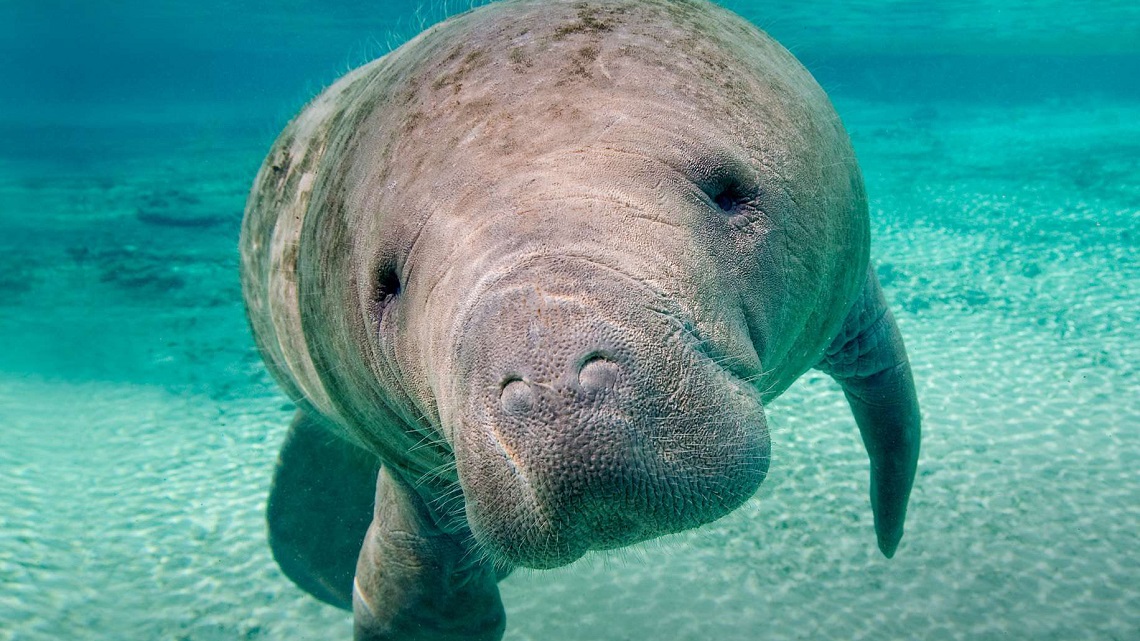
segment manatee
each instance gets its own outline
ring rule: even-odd
[[[591,552],[616,548],[710,523],[748,501],[767,474],[771,450],[764,408],[807,370],[817,367],[839,381],[870,457],[871,504],[878,547],[889,558],[899,545],[920,446],[920,414],[905,346],[870,263],[868,207],[862,177],[846,132],[824,92],[790,53],[747,21],[704,0],[503,0],[448,19],[388,54],[347,74],[310,102],[279,136],[258,173],[247,204],[240,243],[243,290],[252,331],[267,367],[299,408],[278,461],[268,504],[269,541],[283,573],[320,600],[353,610],[356,639],[500,639],[506,624],[497,584],[516,567],[554,568]]]

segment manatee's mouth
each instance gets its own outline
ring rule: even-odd
[[[473,435],[456,449],[457,463],[466,498],[466,514],[475,539],[489,556],[504,565],[551,568],[569,564],[589,552],[618,548],[705,525],[736,509],[753,495],[767,473],[770,445],[759,392],[692,330],[675,333],[668,344],[679,355],[675,373],[683,382],[665,390],[653,389],[669,376],[663,370],[590,398],[572,385],[547,385],[519,380],[533,391],[528,403],[537,419],[528,421],[477,409],[468,413],[461,433]],[[653,401],[631,403],[620,391]]]

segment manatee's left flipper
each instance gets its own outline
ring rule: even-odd
[[[910,366],[901,335],[889,309],[873,269],[869,269],[862,292],[849,313],[842,329],[827,351],[820,368],[834,377],[843,387],[870,458],[871,501],[879,549],[890,559],[902,538],[907,505],[915,474],[920,445],[920,413]]]
[[[375,514],[358,562],[353,594],[356,641],[498,641],[503,635],[506,620],[497,585],[498,577],[494,568],[472,549],[469,530],[455,535],[438,528],[425,502],[409,484],[385,466],[376,487]]]
[[[269,539],[274,556],[283,572],[300,587],[322,601],[344,609],[352,608],[352,584],[357,559],[372,516],[374,493],[380,462],[375,456],[337,436],[299,409],[295,417],[279,455],[267,508]]]

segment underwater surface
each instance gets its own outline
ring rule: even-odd
[[[501,585],[510,640],[961,639],[1140,639],[1140,31],[1140,6],[1133,2],[889,1],[775,3],[726,2],[789,47],[828,90],[851,135],[865,175],[872,213],[873,259],[907,342],[924,414],[924,444],[905,537],[893,561],[877,551],[867,496],[867,460],[843,395],[826,375],[811,371],[768,409],[774,452],[769,479],[746,506],[708,527],[550,571],[518,571]],[[349,639],[351,616],[306,596],[277,570],[266,541],[264,510],[270,474],[293,407],[265,372],[246,326],[238,281],[236,245],[243,205],[255,172],[274,137],[305,101],[343,72],[386,51],[443,16],[468,7],[378,1],[28,2],[0,2],[0,641],[111,640]]]

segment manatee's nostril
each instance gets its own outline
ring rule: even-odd
[[[509,382],[502,388],[500,396],[500,401],[502,409],[509,414],[524,414],[529,412],[533,409],[534,403],[534,394],[529,385],[520,379],[514,379]]]
[[[614,387],[619,374],[619,368],[618,364],[600,355],[596,355],[588,359],[579,370],[578,377],[579,386],[586,392],[597,392]]]

